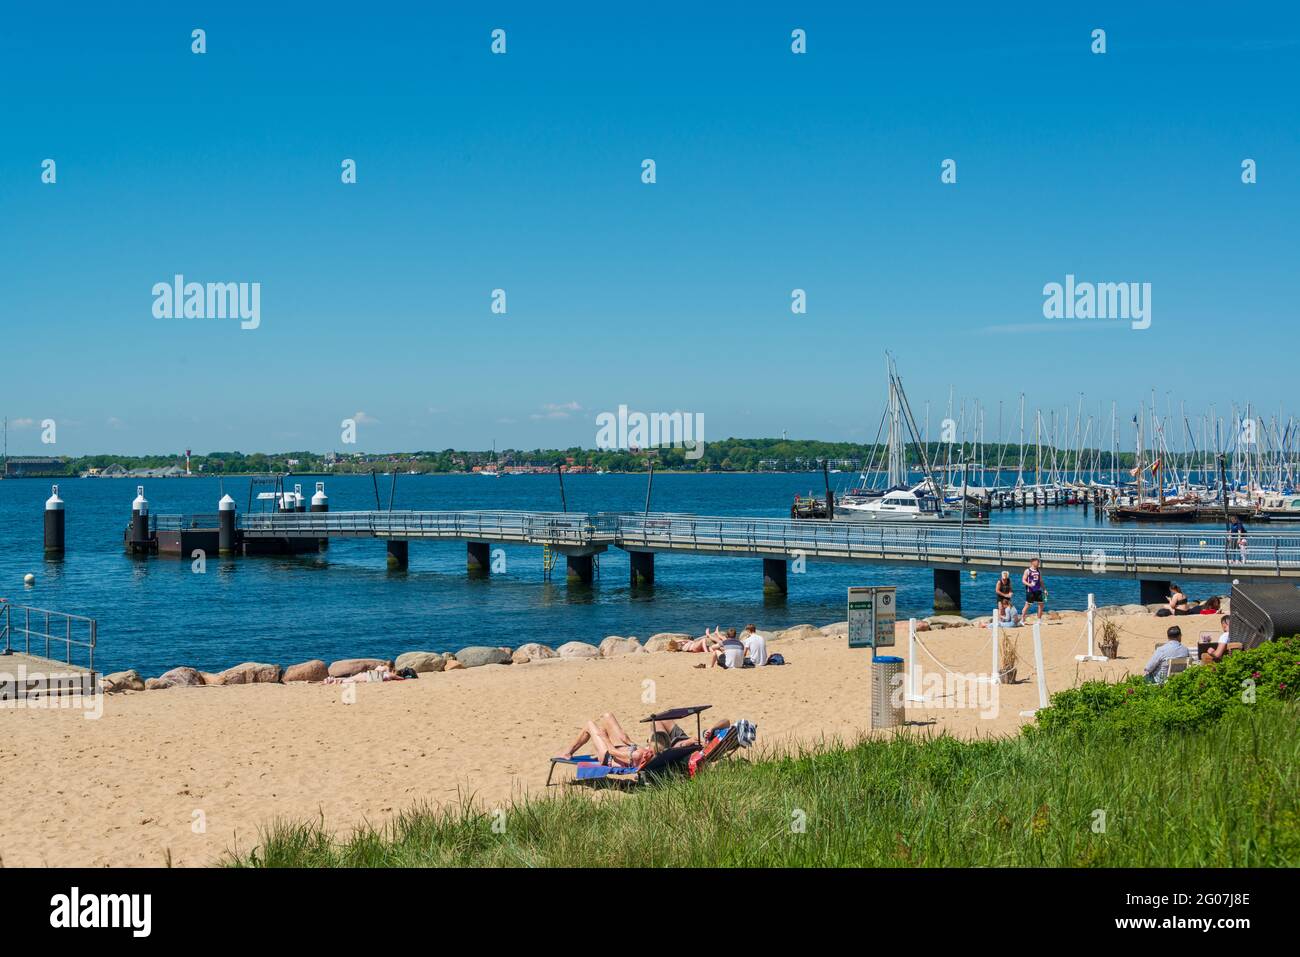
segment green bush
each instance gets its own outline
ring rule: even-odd
[[[1266,643],[1253,650],[1231,653],[1220,663],[1190,667],[1161,685],[1149,684],[1139,674],[1117,685],[1096,681],[1052,695],[1051,706],[1037,713],[1037,724],[1026,731],[1031,734],[1070,732],[1079,733],[1101,732],[1129,737],[1152,729],[1160,731],[1194,730],[1208,726],[1233,711],[1267,702],[1294,699],[1300,683],[1300,639],[1290,638]]]

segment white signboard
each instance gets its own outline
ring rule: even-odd
[[[896,590],[894,586],[855,586],[848,589],[847,611],[849,648],[868,648],[891,647],[895,644],[894,628],[896,617]]]

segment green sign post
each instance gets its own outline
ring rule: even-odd
[[[849,648],[870,648],[891,647],[895,644],[896,590],[895,586],[855,586],[848,588],[847,604],[848,640]]]

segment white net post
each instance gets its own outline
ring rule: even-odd
[[[1048,707],[1048,697],[1045,674],[1044,660],[1041,635],[1041,623],[1036,621],[1033,626],[1033,636],[1035,656],[1035,666],[1039,699],[1039,710]],[[1037,710],[1023,711],[1019,714],[1024,717],[1033,716]]]
[[[1096,610],[1095,595],[1089,592],[1086,616],[1087,654],[1075,656],[1077,661],[1097,661],[1102,662],[1110,660],[1105,657],[1095,653],[1095,626]]]
[[[910,618],[908,624],[908,637],[906,694],[905,701],[919,703],[924,701],[919,693],[918,682],[918,669],[919,665],[916,652],[916,618]]]
[[[996,610],[991,625],[992,664],[990,674],[990,683],[996,683],[999,681],[1000,674],[999,633],[1000,629]]]

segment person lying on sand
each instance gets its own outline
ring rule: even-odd
[[[669,748],[701,744],[672,722],[654,721],[650,746],[641,746],[632,741],[613,714],[608,711],[598,718],[587,722],[569,748],[557,757],[567,761],[590,741],[600,762],[619,766],[641,768],[660,752]],[[730,721],[722,720],[710,728],[705,735],[706,740],[730,725]]]
[[[721,646],[723,639],[721,628],[716,626],[712,633],[706,628],[705,634],[701,637],[684,641],[677,644],[674,650],[693,653],[714,652]]]

